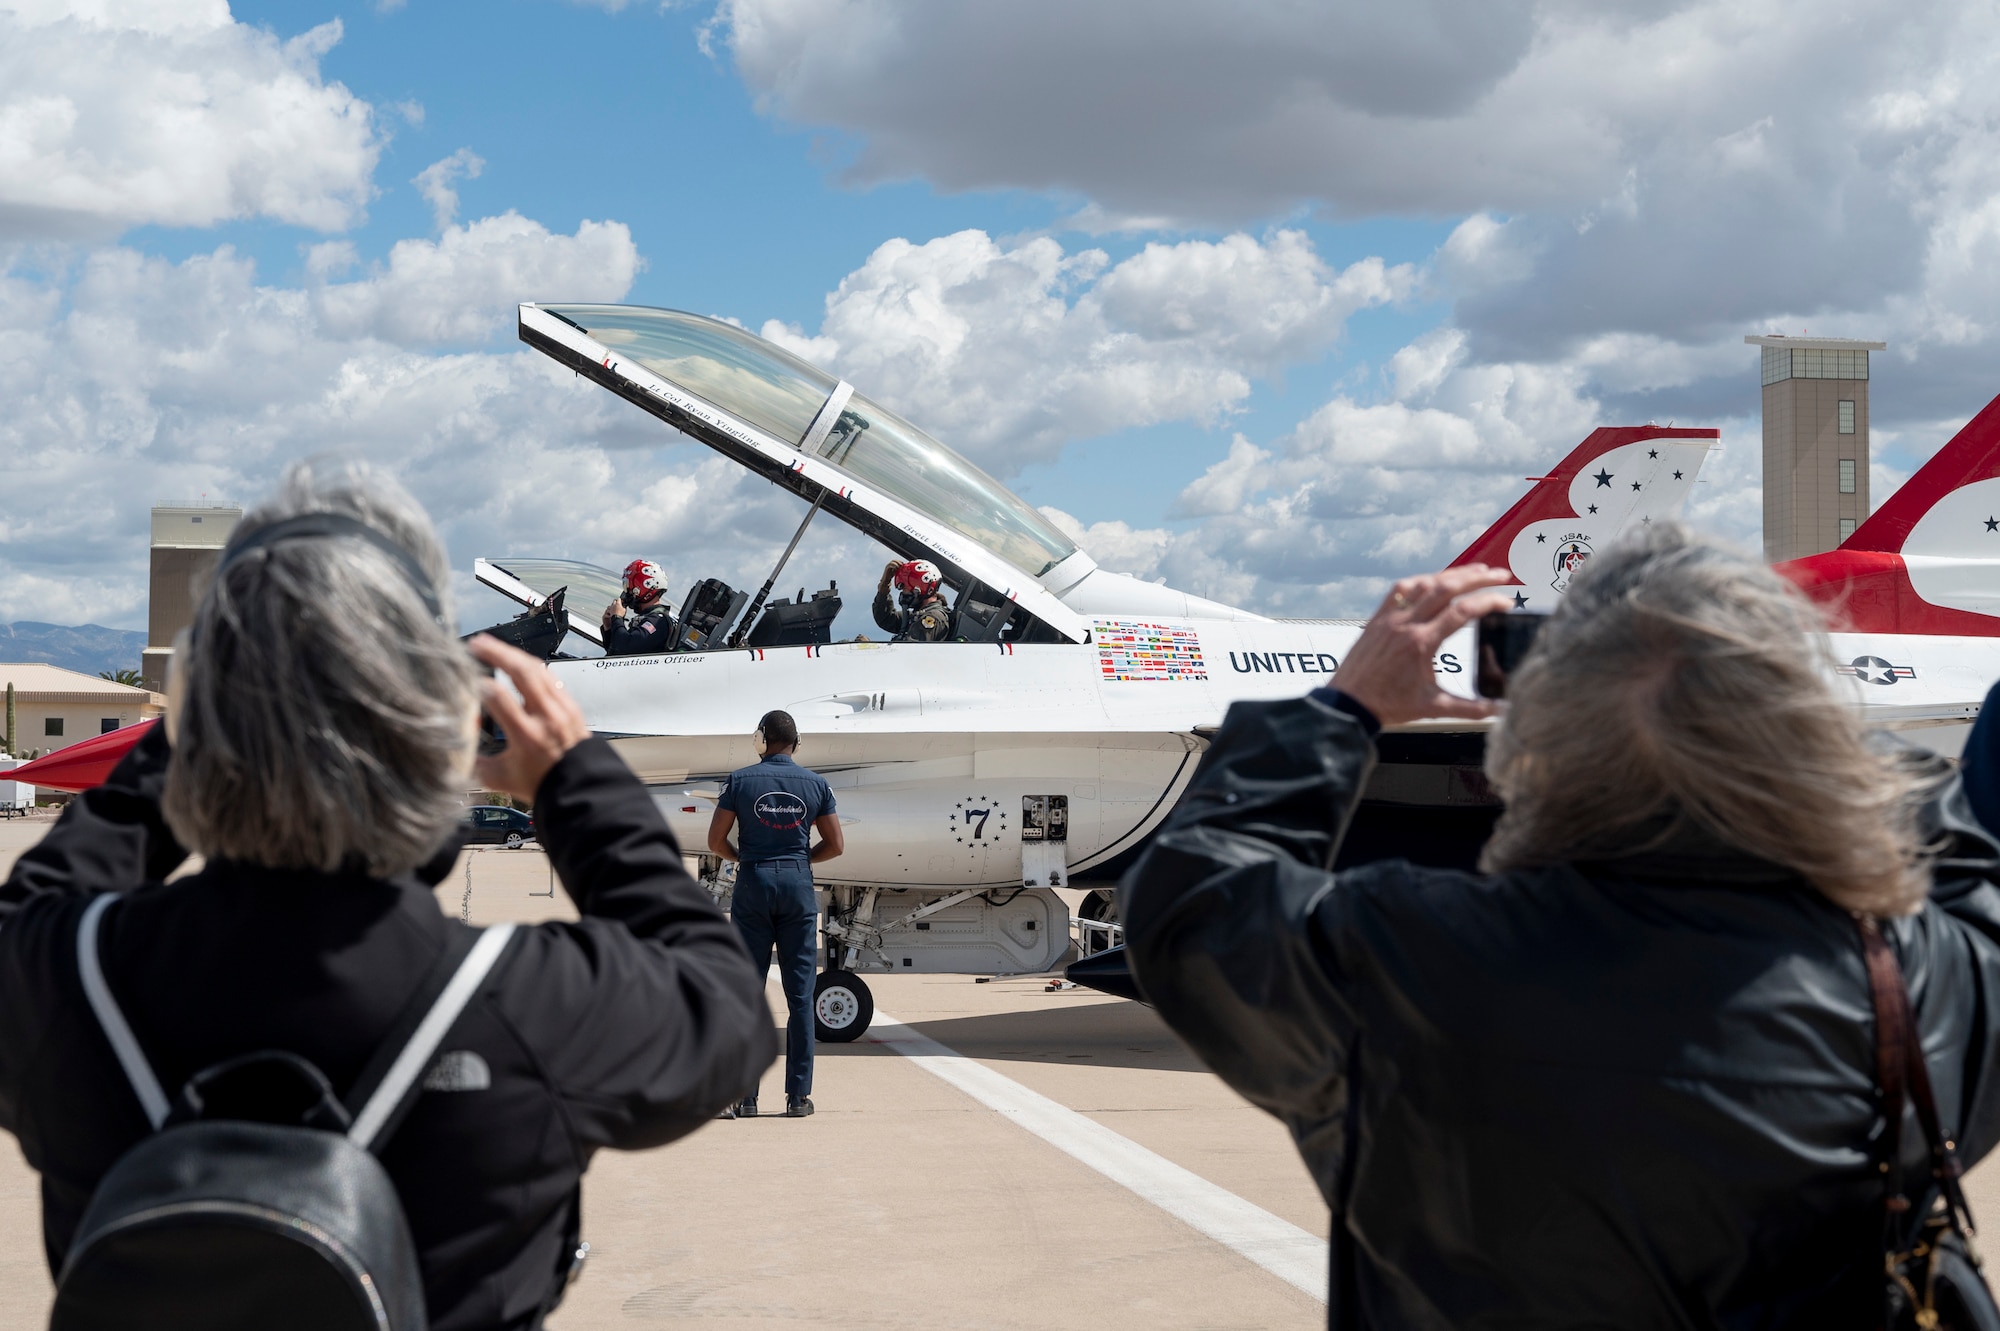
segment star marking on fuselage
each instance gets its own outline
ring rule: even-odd
[[[1657,449],[1649,450],[1649,459],[1657,459],[1658,455]]]
[[[1597,514],[1598,510],[1597,505],[1590,505],[1588,508],[1588,513],[1593,515]]]
[[[1593,477],[1597,482],[1599,487],[1608,488],[1613,477],[1613,475],[1601,467],[1599,472]]]
[[[2000,530],[2000,519],[1990,516],[1985,522],[1985,529],[1988,531]]]
[[[1525,595],[1517,591],[1513,597],[1515,608],[1519,609],[1525,606],[1528,602],[1529,598]]]
[[[1641,483],[1635,482],[1631,484],[1631,489],[1636,492],[1642,489]]]
[[[1537,543],[1546,543],[1546,534],[1537,534],[1535,540],[1536,538]]]
[[[1673,479],[1678,480],[1683,479],[1683,473],[1677,469],[1673,474]]]

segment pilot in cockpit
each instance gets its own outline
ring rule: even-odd
[[[624,570],[624,588],[619,599],[606,607],[602,620],[603,644],[608,655],[634,655],[669,651],[677,635],[678,626],[670,608],[663,599],[667,584],[665,572],[651,560],[635,559]]]
[[[927,560],[889,561],[884,568],[872,606],[873,616],[878,626],[893,636],[893,640],[932,642],[942,641],[949,637],[952,615],[942,596],[942,576],[937,567]],[[893,583],[895,600],[890,600]]]

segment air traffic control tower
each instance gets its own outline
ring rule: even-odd
[[[193,614],[242,511],[237,505],[201,502],[159,505],[152,509],[147,646],[142,651],[141,676],[145,687],[156,692],[165,691],[167,667],[175,636],[192,623]]]
[[[1761,347],[1764,548],[1767,560],[1777,562],[1820,553],[1841,544],[1869,513],[1869,352],[1885,349],[1887,343],[1851,339],[1752,335],[1744,341]]]

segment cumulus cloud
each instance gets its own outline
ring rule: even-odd
[[[758,575],[796,516],[785,497],[513,341],[509,316],[522,290],[587,290],[593,298],[620,299],[638,263],[628,235],[617,223],[586,223],[569,237],[510,214],[454,227],[437,241],[406,241],[381,268],[342,279],[327,269],[301,287],[263,283],[252,261],[227,247],[174,264],[124,247],[102,249],[55,273],[0,269],[0,454],[8,458],[7,502],[0,506],[0,617],[131,623],[144,612],[146,509],[156,502],[205,494],[242,500],[262,495],[288,461],[329,448],[377,459],[395,471],[437,516],[460,570],[477,554],[553,553],[621,564],[635,548],[743,580]],[[439,352],[439,341],[472,345]]]
[[[1083,197],[1075,226],[1236,224],[1310,206],[1343,216],[1412,214],[1463,219],[1428,273],[1477,362],[1593,367],[1592,391],[1618,416],[1664,409],[1713,419],[1755,410],[1754,384],[1714,352],[1747,331],[1782,329],[1888,338],[1904,361],[1898,396],[1875,405],[1882,427],[1970,414],[1987,395],[2000,277],[2000,14],[1940,0],[1858,0],[1805,21],[1785,0],[1660,0],[1607,6],[1560,0],[1533,5],[1451,0],[1405,5],[1111,0],[1082,9],[1053,0],[994,6],[916,4],[913,0],[721,0],[707,34],[772,116],[844,134],[852,181],[919,176],[947,189],[1030,188]],[[1655,356],[1710,365],[1630,371],[1601,353],[1618,336],[1650,342]]]
[[[934,5],[902,0],[723,0],[710,30],[767,110],[793,121],[838,127],[862,136],[853,173],[864,180],[919,174],[952,189],[1005,185],[1076,191],[1116,212],[1238,221],[1278,213],[1300,199],[1325,198],[1328,178],[1340,178],[1345,194],[1408,207],[1428,185],[1455,181],[1466,170],[1534,192],[1593,173],[1616,145],[1585,117],[1547,107],[1516,141],[1510,124],[1478,134],[1495,155],[1483,163],[1455,138],[1482,118],[1536,50],[1539,9],[1523,0],[1417,0],[1401,5],[1253,3],[1219,6],[1196,0],[1140,0],[1079,6],[1056,0],[1022,0],[1006,5]]]
[[[1524,477],[1541,473],[1605,419],[1602,404],[1589,396],[1583,367],[1478,363],[1468,355],[1466,335],[1449,327],[1425,335],[1398,352],[1384,372],[1384,395],[1378,402],[1339,393],[1265,448],[1236,433],[1223,456],[1184,489],[1176,506],[1175,527],[1136,530],[1117,520],[1084,525],[1057,509],[1043,510],[1105,566],[1216,599],[1274,614],[1308,617],[1367,613],[1392,578],[1442,565],[1461,551],[1528,487]],[[1701,489],[1688,514],[1696,523],[1745,545],[1754,544],[1759,516],[1754,425],[1733,421],[1732,437],[1752,439],[1726,462],[1712,460],[1706,474],[1722,483]]]
[[[342,37],[338,19],[285,42],[269,32],[232,21],[224,0],[7,0],[0,4],[0,239],[65,240],[108,236],[135,225],[202,226],[260,216],[328,232],[356,223],[372,193],[371,176],[382,146],[370,107],[340,84],[322,79],[318,62]]]
[[[619,299],[644,265],[624,223],[583,221],[574,236],[553,235],[542,224],[511,212],[448,228],[436,241],[411,238],[395,242],[385,263],[361,280],[321,284],[310,289],[309,298],[328,334],[347,338],[371,336],[407,346],[479,341],[512,323],[517,302],[560,298],[591,301]],[[308,270],[323,273],[343,271],[353,252],[344,242],[330,242],[309,253]]]
[[[411,181],[432,209],[437,228],[442,232],[455,220],[459,204],[456,182],[461,179],[476,179],[484,171],[485,161],[469,148],[461,148],[454,153],[428,166]]]
[[[1354,311],[1400,299],[1415,285],[1415,270],[1369,257],[1339,270],[1326,263],[1300,231],[1151,245],[1114,266],[1097,248],[1071,253],[1046,236],[1007,246],[974,229],[919,244],[900,239],[883,244],[827,298],[825,317],[816,336],[773,322],[762,334],[843,375],[1003,476],[1055,455],[1065,441],[1168,420],[1219,421],[1244,402],[1255,380],[1328,350]]]

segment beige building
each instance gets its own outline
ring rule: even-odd
[[[166,687],[166,669],[175,636],[191,624],[194,610],[243,511],[238,506],[202,503],[160,505],[151,510],[151,546],[147,645],[142,653],[141,676],[146,688],[158,691]]]
[[[44,663],[0,663],[0,697],[11,684],[14,691],[14,754],[21,756],[44,754],[94,736],[162,714],[165,698],[159,693],[112,682]]]
[[[1850,339],[1770,336],[1746,336],[1746,343],[1761,346],[1764,546],[1767,560],[1776,562],[1824,552],[1842,543],[1869,513],[1869,352],[1885,349],[1886,343]]]

